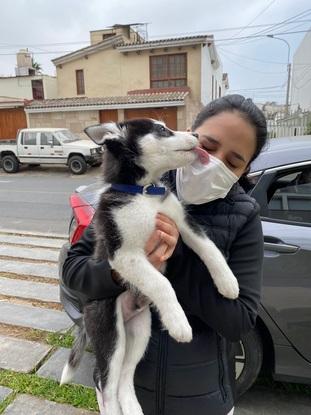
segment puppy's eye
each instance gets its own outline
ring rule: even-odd
[[[159,126],[158,131],[161,133],[165,133],[167,131],[165,127],[163,126]]]

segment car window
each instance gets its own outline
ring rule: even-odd
[[[268,217],[281,220],[307,223],[311,224],[311,168],[293,172],[277,178],[275,182],[270,187],[268,191]]]
[[[56,146],[60,146],[61,145],[57,138],[53,135],[53,145]]]
[[[25,145],[29,146],[30,145],[36,145],[36,137],[37,133],[35,132],[23,132],[22,139],[22,144]]]
[[[48,132],[44,132],[40,134],[42,135],[41,136],[40,141],[41,145],[50,146],[52,143],[53,145],[54,146],[59,146],[61,145],[57,138],[53,135],[53,133]]]

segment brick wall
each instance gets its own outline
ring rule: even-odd
[[[92,124],[99,123],[99,111],[95,110],[88,111],[75,111],[61,112],[39,113],[28,113],[28,127],[31,128],[52,127],[57,128],[67,128],[76,134],[84,138],[86,137],[83,132],[84,128]]]

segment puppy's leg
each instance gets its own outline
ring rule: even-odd
[[[97,372],[95,378],[97,398],[102,405],[101,411],[106,415],[122,415],[121,407],[118,401],[118,387],[125,351],[126,342],[124,325],[122,313],[121,298],[116,300],[94,301],[85,307],[85,320],[87,332],[90,338],[96,357]]]
[[[202,260],[208,269],[219,292],[224,296],[231,299],[236,299],[239,294],[239,287],[238,282],[228,265],[223,255],[213,242],[207,237],[199,227],[200,226],[193,224],[191,227],[184,219],[179,225],[179,230],[183,240]]]
[[[159,311],[162,322],[169,332],[172,337],[178,341],[183,342],[188,342],[192,340],[192,330],[182,308],[178,302],[176,295],[169,281],[151,265],[144,255],[136,252],[130,253],[120,249],[115,255],[114,259],[110,261],[110,266],[122,275],[126,276],[126,280],[139,289],[142,294],[149,298]]]
[[[151,313],[149,307],[148,307],[131,319],[125,324],[126,338],[126,350],[119,385],[119,401],[124,415],[144,415],[136,396],[134,386],[134,374],[137,365],[143,356],[147,347],[151,333]]]

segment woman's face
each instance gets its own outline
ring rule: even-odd
[[[209,118],[199,127],[195,131],[199,136],[199,140],[200,144],[207,152],[221,160],[236,176],[241,177],[248,165],[256,149],[256,136],[254,127],[248,122],[237,112],[224,112]]]

